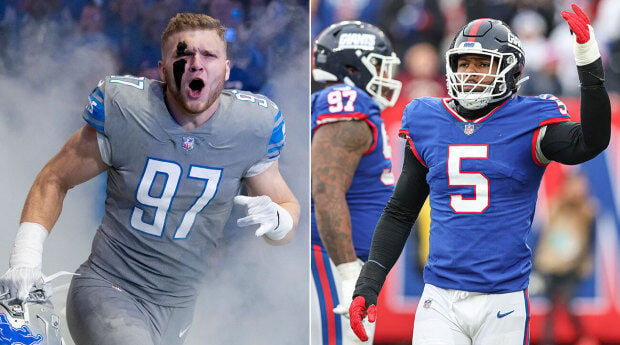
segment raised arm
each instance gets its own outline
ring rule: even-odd
[[[588,18],[578,6],[573,5],[573,13],[563,10],[562,15],[569,25],[573,33],[575,57],[580,84],[581,99],[580,97],[581,123],[569,122],[549,125],[541,142],[541,151],[547,159],[566,164],[578,164],[593,158],[604,150],[609,144],[611,133],[611,107],[609,97],[604,86],[604,76],[602,62],[593,31]]]

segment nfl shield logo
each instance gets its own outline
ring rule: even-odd
[[[183,137],[183,145],[182,145],[184,149],[188,150],[188,151],[193,149],[195,140],[193,137]]]
[[[468,123],[464,125],[464,132],[466,135],[470,135],[474,133],[475,129],[475,125],[473,124]]]
[[[432,300],[430,299],[428,299],[424,301],[423,307],[426,309],[430,308]]]

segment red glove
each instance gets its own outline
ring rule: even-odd
[[[576,64],[578,67],[587,65],[595,61],[600,58],[600,54],[596,40],[594,36],[594,32],[589,20],[585,13],[576,5],[572,4],[572,8],[574,12],[564,11],[561,12],[562,17],[566,20],[574,36],[573,50],[574,50]]]
[[[583,44],[587,42],[590,38],[590,33],[588,25],[590,25],[590,21],[586,14],[582,11],[580,7],[573,3],[571,6],[575,14],[568,11],[562,11],[561,15],[567,22],[571,30],[575,33],[576,37],[578,43]]]
[[[373,304],[367,307],[366,306],[366,302],[364,296],[356,296],[350,305],[349,311],[350,321],[350,325],[353,331],[359,339],[363,341],[367,341],[368,337],[362,322],[365,317],[368,316],[368,321],[372,323],[376,322],[376,306]]]

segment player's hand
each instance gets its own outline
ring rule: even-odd
[[[357,296],[352,302],[349,309],[350,321],[350,325],[353,331],[360,340],[365,341],[369,339],[366,333],[363,323],[364,318],[367,316],[370,323],[374,323],[376,320],[376,307],[375,303],[367,305],[366,299],[362,296]]]
[[[234,197],[233,202],[237,205],[247,207],[246,216],[237,220],[237,226],[244,227],[256,225],[259,226],[255,233],[257,237],[265,235],[273,240],[281,240],[293,228],[293,221],[291,215],[283,208],[273,201],[267,196],[259,196],[253,197],[240,195]]]
[[[583,44],[587,42],[590,38],[590,34],[589,29],[590,21],[586,14],[582,11],[580,7],[573,3],[571,6],[574,12],[574,13],[567,11],[562,11],[561,15],[567,22],[570,28],[575,35],[578,43]]]
[[[572,4],[571,6],[574,13],[569,11],[562,11],[561,15],[567,22],[575,38],[574,50],[575,54],[575,58],[578,66],[582,66],[593,62],[601,56],[594,36],[594,32],[589,19],[579,6]]]
[[[16,298],[23,301],[28,296],[30,291],[35,284],[43,284],[44,280],[44,276],[42,273],[40,268],[36,267],[33,268],[29,267],[11,267],[0,279],[0,295],[9,294],[10,298]]]
[[[37,223],[27,222],[22,222],[19,227],[11,253],[9,261],[9,269],[0,279],[0,294],[10,294],[9,298],[16,298],[23,301],[28,295],[35,283],[39,283],[43,284],[44,277],[41,271],[43,244],[49,232],[41,225]]]
[[[360,260],[356,260],[356,261],[340,264],[336,266],[341,279],[341,286],[339,300],[339,304],[333,310],[334,313],[342,315],[347,318],[349,318],[349,307],[352,301],[352,298],[356,282],[363,265]]]

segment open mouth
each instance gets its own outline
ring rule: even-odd
[[[198,79],[193,79],[189,84],[189,93],[190,97],[194,98],[198,98],[200,96],[201,92],[204,87],[204,82],[200,79],[196,78]]]

